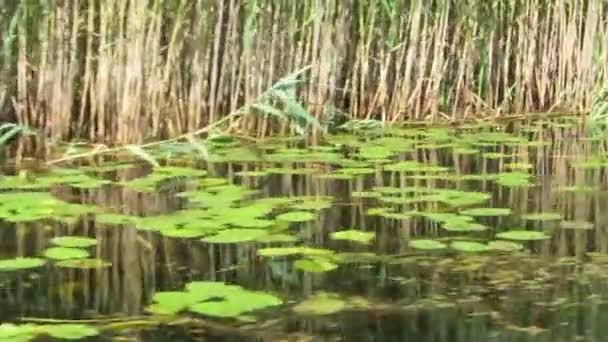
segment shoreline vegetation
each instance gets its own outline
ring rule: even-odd
[[[405,121],[435,122],[508,117],[514,113],[545,112],[587,113],[608,78],[608,4],[600,0],[532,1],[454,1],[444,0],[422,1],[389,0],[337,1],[268,1],[150,0],[0,1],[0,113],[15,120],[18,125],[35,129],[54,140],[78,138],[110,145],[141,144],[147,141],[191,136],[188,132],[202,132],[220,122],[256,138],[317,125],[323,127],[341,112],[347,119],[376,120],[386,123]]]

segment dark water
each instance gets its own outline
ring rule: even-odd
[[[155,232],[138,231],[134,227],[97,224],[91,216],[70,225],[56,222],[2,223],[0,230],[0,257],[38,256],[54,235],[81,235],[99,238],[95,254],[113,263],[111,268],[95,270],[67,270],[49,266],[32,272],[0,273],[0,321],[19,322],[22,318],[101,319],[124,316],[123,323],[142,315],[140,324],[108,330],[93,340],[156,341],[236,341],[253,340],[276,341],[414,341],[433,342],[608,341],[608,225],[607,176],[605,167],[581,167],[579,161],[604,159],[604,143],[589,140],[579,126],[555,125],[531,136],[540,146],[497,146],[486,149],[516,156],[491,159],[473,155],[455,156],[450,148],[422,149],[402,155],[398,158],[432,162],[454,168],[454,173],[479,174],[503,170],[508,162],[532,164],[533,187],[505,187],[486,180],[473,181],[419,180],[404,179],[380,172],[353,180],[323,180],[313,175],[275,175],[258,180],[234,176],[244,164],[215,164],[211,173],[235,183],[262,190],[263,196],[331,195],[335,200],[331,208],[323,210],[316,221],[292,225],[291,231],[297,232],[305,244],[346,252],[369,252],[379,255],[400,256],[386,262],[341,265],[335,270],[323,273],[305,273],[293,268],[291,261],[258,258],[255,244],[210,245],[195,239],[166,238]],[[350,193],[378,186],[406,186],[446,187],[493,194],[485,206],[513,209],[511,216],[478,219],[492,229],[483,232],[460,234],[445,231],[420,217],[399,221],[365,215],[367,209],[378,205],[371,199],[353,199]],[[185,313],[175,320],[192,318],[191,322],[155,324],[144,311],[156,290],[182,290],[185,283],[195,280],[210,280],[238,284],[248,289],[270,291],[287,300],[281,308],[261,312],[254,323],[207,319]],[[186,203],[173,195],[184,189],[178,182],[152,194],[111,186],[89,192],[64,187],[54,190],[58,197],[75,202],[92,203],[133,215],[149,215],[174,211]],[[533,228],[551,234],[549,241],[524,242],[525,250],[503,253],[420,252],[407,247],[410,239],[466,236],[480,242],[507,228]],[[368,308],[316,317],[297,315],[289,307],[319,290],[368,300]],[[557,228],[558,223],[523,221],[521,214],[546,211],[558,212],[567,220],[592,222],[593,229],[579,230]],[[347,227],[376,232],[376,239],[369,246],[331,240],[328,234]],[[112,173],[116,179],[133,178],[148,171],[145,167]],[[527,127],[526,122],[508,126],[515,132]],[[303,168],[311,165],[289,163],[288,167]]]

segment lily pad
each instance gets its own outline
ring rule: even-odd
[[[523,247],[521,244],[509,241],[505,241],[495,240],[497,241],[492,241],[488,243],[488,248],[489,248],[496,251],[501,251],[508,252],[517,251],[523,249]]]
[[[276,219],[280,221],[291,222],[295,223],[296,222],[303,222],[315,220],[316,216],[315,214],[305,211],[291,211],[293,212],[288,212],[277,216]]]
[[[228,318],[229,317],[236,317],[248,312],[281,305],[283,303],[281,299],[273,295],[268,293],[245,290],[235,291],[227,296],[222,301],[211,301],[203,302],[198,304],[190,305],[189,311],[207,316]]]
[[[304,246],[297,246],[293,247],[283,247],[265,248],[258,250],[258,255],[265,257],[283,257],[296,255],[307,256],[323,256],[330,255],[334,254],[334,251],[326,249],[316,248]]]
[[[463,252],[485,252],[491,249],[486,245],[481,243],[468,241],[455,241],[451,243],[450,247],[453,249]]]
[[[63,260],[56,263],[56,266],[64,268],[85,269],[99,269],[111,267],[112,263],[101,259],[88,258],[86,259],[75,259]]]
[[[45,250],[42,254],[47,258],[57,260],[80,259],[89,258],[89,252],[83,249],[78,248],[62,247],[53,247]]]
[[[593,229],[594,225],[592,222],[584,221],[562,221],[559,226],[563,229],[589,230]]]
[[[474,208],[472,209],[462,210],[458,212],[462,215],[477,217],[506,216],[511,214],[511,209],[507,208]]]
[[[242,229],[237,228],[233,229],[229,229],[220,231],[215,235],[207,237],[201,239],[201,241],[209,243],[223,244],[240,243],[254,241],[259,238],[268,235],[268,231],[260,229]]]
[[[335,232],[330,235],[332,239],[337,240],[346,240],[360,243],[365,244],[369,244],[375,237],[375,232],[368,232],[357,230],[345,230],[341,231]]]
[[[294,261],[294,267],[305,272],[314,273],[318,273],[327,272],[335,269],[339,266],[333,262],[325,257],[318,256],[308,257]]]
[[[560,213],[548,212],[540,212],[538,213],[533,213],[527,214],[522,216],[522,219],[532,221],[557,221],[562,219],[562,217]]]
[[[12,259],[6,259],[0,260],[0,272],[15,271],[21,270],[30,269],[41,267],[46,264],[46,260],[40,258],[26,257],[19,257]]]
[[[447,248],[447,245],[441,242],[433,240],[427,239],[421,239],[417,240],[413,240],[409,242],[409,246],[412,248],[422,250],[441,250]]]
[[[92,238],[76,236],[58,236],[60,237],[55,237],[51,239],[51,243],[58,246],[63,247],[85,248],[88,247],[93,246],[97,244],[97,240]]]
[[[508,240],[524,241],[528,241],[543,240],[551,238],[544,233],[539,231],[515,230],[504,232],[496,234],[497,238]]]
[[[318,294],[306,299],[300,303],[293,307],[293,311],[299,314],[306,315],[313,315],[317,316],[334,314],[344,310],[347,306],[346,302],[336,297],[325,294]]]

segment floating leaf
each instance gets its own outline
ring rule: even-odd
[[[0,260],[0,272],[15,271],[29,269],[37,268],[46,264],[46,260],[38,258],[26,257],[18,257],[13,259],[4,259]]]
[[[507,172],[499,173],[496,180],[497,184],[507,187],[514,187],[527,186],[531,185],[530,178],[531,180],[532,176],[525,172],[513,171],[511,172]]]
[[[52,337],[59,339],[73,340],[77,340],[85,338],[99,335],[99,331],[94,327],[88,325],[80,324],[60,324],[56,325],[48,325],[43,329],[45,333]]]
[[[488,248],[497,251],[502,251],[506,252],[517,251],[523,249],[522,245],[518,243],[507,241],[502,241],[498,240],[496,241],[492,241],[488,243]]]
[[[537,231],[517,230],[512,230],[507,232],[497,233],[496,237],[507,240],[530,241],[548,239],[549,237],[545,233]]]
[[[64,268],[85,269],[100,269],[110,267],[113,263],[99,259],[88,258],[86,259],[75,259],[63,260],[56,263],[56,266]]]
[[[315,214],[309,212],[303,211],[295,211],[291,212],[288,212],[277,216],[276,219],[280,221],[291,222],[303,222],[315,220],[316,216]]]
[[[258,242],[265,243],[286,242],[295,242],[299,240],[296,236],[285,234],[271,234],[269,235],[265,235],[260,237],[255,240]]]
[[[49,259],[60,260],[77,259],[81,259],[88,258],[89,254],[87,250],[77,248],[61,247],[54,247],[44,250],[43,255]]]
[[[242,229],[237,228],[233,229],[229,229],[220,231],[215,235],[207,237],[201,239],[201,241],[209,243],[226,244],[247,242],[254,241],[266,235],[268,235],[268,231],[260,229]]]
[[[522,219],[532,221],[554,221],[561,220],[562,217],[560,213],[548,212],[538,212],[540,213],[535,213],[527,214],[522,216]]]
[[[316,273],[320,273],[330,271],[335,269],[339,266],[325,257],[313,256],[315,257],[308,257],[294,261],[294,267],[305,272]]]
[[[321,256],[332,255],[335,251],[325,249],[317,248],[302,246],[298,246],[294,247],[286,247],[268,248],[258,249],[258,255],[265,257],[282,257],[295,255],[308,256]]]
[[[450,244],[450,248],[463,252],[485,252],[491,249],[487,246],[487,245],[476,242],[464,241],[455,241]]]
[[[217,317],[236,317],[249,312],[281,305],[283,303],[281,299],[268,293],[244,290],[239,291],[235,291],[224,298],[224,300],[218,301],[209,301],[196,304],[190,306],[189,309],[192,312],[208,316]]]
[[[462,215],[477,217],[494,216],[506,216],[511,214],[511,209],[507,208],[474,208],[472,209],[462,210],[458,212]]]
[[[293,311],[299,314],[306,315],[328,315],[333,314],[339,312],[343,310],[347,307],[346,303],[342,300],[336,297],[325,294],[319,294],[308,298],[302,302],[293,307]]]
[[[84,248],[96,245],[98,240],[92,238],[76,236],[60,236],[52,238],[50,242],[55,245],[62,247],[67,247]]]
[[[354,191],[356,192],[352,192],[351,197],[356,198],[378,198],[382,196],[383,195],[379,192],[369,191]]]
[[[593,223],[585,221],[563,221],[560,223],[560,227],[564,229],[573,229],[590,230],[594,227]]]
[[[305,201],[302,203],[296,204],[292,207],[293,209],[302,210],[312,210],[316,211],[329,208],[331,207],[331,201],[327,200],[317,199],[319,200],[311,200]]]
[[[346,240],[366,244],[370,243],[375,237],[375,232],[366,232],[358,230],[346,230],[342,231],[335,232],[330,235],[332,239],[337,240]]]
[[[447,245],[441,242],[433,240],[425,239],[422,239],[418,240],[413,240],[408,243],[411,248],[423,250],[439,250],[447,248]]]

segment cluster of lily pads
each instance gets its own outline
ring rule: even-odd
[[[255,147],[225,137],[212,142],[205,160],[208,170],[182,164],[201,152],[185,144],[164,145],[150,152],[151,156],[164,160],[163,166],[154,165],[145,176],[117,181],[104,174],[129,168],[134,164],[120,162],[104,166],[52,169],[41,175],[24,174],[0,177],[0,189],[7,191],[0,194],[0,219],[11,222],[27,222],[53,220],[75,224],[82,216],[91,215],[97,224],[156,232],[171,239],[192,239],[201,244],[249,244],[257,246],[256,253],[263,260],[284,260],[301,272],[313,273],[332,272],[344,264],[390,262],[393,256],[370,252],[376,237],[376,228],[336,227],[329,235],[330,241],[345,249],[354,247],[360,251],[352,252],[307,244],[301,228],[307,224],[311,225],[338,201],[337,195],[265,197],[261,191],[212,174],[212,166],[218,163],[233,163],[237,165],[234,175],[236,180],[299,176],[320,182],[352,182],[345,203],[363,208],[367,218],[381,225],[389,221],[426,223],[441,229],[432,235],[423,233],[405,241],[411,252],[431,254],[445,250],[468,253],[515,252],[524,248],[528,242],[550,239],[550,230],[539,228],[593,229],[593,222],[563,220],[562,214],[550,212],[533,212],[519,216],[520,224],[511,229],[492,227],[497,219],[515,216],[513,209],[490,206],[492,193],[469,190],[471,182],[488,182],[503,188],[534,187],[533,165],[519,158],[519,148],[541,149],[547,142],[536,138],[535,131],[530,130],[518,135],[495,130],[483,123],[458,129],[438,128],[391,127],[329,136],[320,145],[306,147],[299,141],[272,140]],[[257,311],[283,305],[284,301],[275,295],[224,283],[195,281],[187,284],[184,291],[164,291],[156,293],[147,311],[168,316],[188,312],[213,317],[245,319]],[[174,195],[184,200],[184,206],[179,210],[158,215],[138,216],[128,215],[87,204],[67,202],[51,194],[50,190],[60,185],[89,191],[104,186],[118,187],[140,192],[157,192],[164,184],[176,181],[185,186]],[[90,256],[89,248],[97,244],[95,239],[76,236],[61,236],[51,240],[52,245],[36,257],[0,260],[0,272],[37,268],[52,260],[60,267],[87,268],[107,267],[111,263]],[[299,314],[329,314],[348,309],[366,307],[363,300],[344,299],[337,295],[323,293],[313,295],[292,308]],[[475,158],[487,163],[499,164],[494,172],[463,173],[437,158],[428,158],[427,152],[431,150],[443,151],[456,160]],[[27,337],[45,333],[44,326],[5,326],[0,326],[0,338],[11,329]],[[603,161],[577,167],[604,166]],[[561,191],[580,191],[574,188]]]
[[[41,336],[49,336],[56,339],[76,340],[99,335],[99,331],[94,326],[83,324],[34,324],[30,323],[17,325],[9,323],[0,324],[0,341],[23,342],[32,341]]]
[[[96,239],[86,237],[72,236],[59,236],[51,239],[51,243],[55,246],[50,247],[43,251],[41,257],[18,257],[11,259],[4,259],[0,260],[0,272],[16,271],[33,269],[44,266],[49,259],[55,262],[55,266],[63,268],[84,269],[96,269],[109,267],[112,263],[99,259],[90,257],[90,252],[86,249],[97,244]]]

